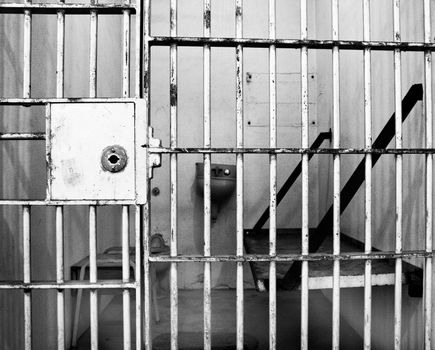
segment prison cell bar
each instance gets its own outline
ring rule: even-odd
[[[65,15],[63,10],[57,10],[57,31],[56,54],[56,98],[64,98],[64,62],[65,40]],[[56,206],[55,212],[56,220],[56,269],[57,283],[64,283],[64,210],[63,206]],[[65,295],[64,290],[58,288],[57,295],[57,335],[58,349],[65,349]],[[60,2],[64,4],[63,0]]]
[[[333,252],[335,256],[340,255],[340,193],[341,187],[340,154],[333,155],[333,247]],[[332,73],[333,77],[332,81],[333,91],[333,148],[340,148],[340,83],[339,48],[335,46],[332,50]],[[332,340],[332,349],[339,349],[340,337],[340,260],[335,259],[333,265],[333,308],[332,325],[333,329]],[[332,0],[332,40],[339,40],[339,0]]]
[[[135,7],[123,5],[115,3],[98,4],[80,3],[71,3],[65,4],[64,0],[59,0],[59,3],[33,3],[29,2],[21,3],[0,3],[0,13],[17,13],[21,14],[27,10],[32,12],[30,13],[45,14],[57,14],[61,11],[71,14],[89,14],[90,11],[97,10],[99,14],[107,14],[122,13],[122,11],[126,9],[135,12]]]
[[[244,189],[243,185],[244,175],[244,157],[243,153],[236,153],[236,211],[237,225],[236,230],[237,238],[236,256],[243,257],[244,204]],[[244,148],[244,143],[243,130],[244,116],[243,95],[244,91],[243,78],[243,47],[239,44],[236,48],[236,140],[236,148]],[[244,294],[243,271],[243,262],[237,262],[236,301],[236,316],[237,350],[243,350],[244,346]],[[243,38],[243,0],[235,0],[235,29],[237,38]]]
[[[32,15],[30,10],[24,10],[23,47],[23,98],[31,98],[31,41],[32,19]],[[31,239],[30,234],[30,206],[22,206],[23,218],[23,283],[31,283],[31,248],[30,243]],[[25,350],[30,350],[32,346],[32,296],[30,290],[24,290],[24,346]],[[28,5],[32,2],[29,0],[25,0],[25,4]]]
[[[178,132],[177,128],[178,116],[178,72],[177,68],[178,50],[176,44],[171,44],[170,49],[170,147],[177,147],[178,141]],[[170,199],[171,215],[170,220],[171,224],[170,245],[170,256],[177,256],[178,252],[178,232],[177,205],[178,191],[177,154],[170,154]],[[172,262],[170,269],[170,294],[171,340],[171,349],[174,350],[178,349],[178,270],[177,263]],[[178,4],[177,0],[171,0],[170,5],[170,36],[177,37],[177,29]]]
[[[155,36],[150,39],[150,44],[154,46],[165,46],[172,43],[182,46],[202,46],[204,45],[224,47],[233,47],[240,45],[247,47],[267,48],[271,45],[275,45],[278,48],[299,48],[306,47],[309,49],[331,49],[335,46],[343,50],[358,50],[369,49],[383,51],[393,51],[398,48],[404,51],[435,51],[435,43],[410,42],[378,41],[362,40],[364,41],[352,40],[341,40],[337,41],[331,40],[301,39],[278,39],[256,38],[239,38],[217,37],[181,37],[173,38],[165,36]]]
[[[151,334],[150,305],[150,268],[149,259],[150,255],[149,248],[150,224],[150,193],[149,189],[150,181],[148,170],[146,173],[147,199],[146,203],[143,207],[144,234],[142,245],[143,243],[143,253],[144,257],[143,268],[144,268],[143,275],[144,276],[143,285],[144,290],[143,294],[144,304],[144,327],[143,336],[145,348],[147,350],[151,350],[152,346]],[[143,94],[146,104],[146,122],[149,126],[150,118],[150,85],[151,63],[151,48],[149,44],[151,25],[151,0],[144,0],[144,46],[143,61],[144,69]],[[147,157],[147,162],[146,169],[150,168],[149,157]],[[147,129],[147,138],[149,137]],[[141,346],[136,348],[142,348],[142,344]]]
[[[395,207],[395,228],[396,232],[395,239],[395,252],[399,254],[402,252],[402,223],[403,213],[402,200],[403,184],[402,180],[403,176],[403,169],[402,164],[403,158],[400,153],[395,156],[396,187],[395,196],[396,200]],[[394,51],[394,67],[395,111],[395,143],[396,149],[402,149],[402,105],[401,101],[402,97],[401,70],[401,52],[399,48]],[[402,259],[398,257],[395,261],[395,279],[394,316],[394,346],[396,350],[401,350],[401,333],[402,291]],[[393,0],[393,40],[397,42],[401,41],[400,18],[400,0]]]
[[[424,74],[425,90],[424,88],[425,128],[426,133],[425,144],[426,148],[432,148],[433,127],[432,116],[432,55],[431,51],[424,51]],[[432,239],[433,201],[432,197],[433,193],[433,154],[426,154],[425,175],[426,180],[425,187],[425,229],[426,251],[432,253]],[[425,258],[424,281],[424,345],[425,349],[431,349],[432,340],[431,338],[432,314],[432,257]],[[424,43],[431,43],[431,16],[430,14],[431,8],[429,0],[424,0]]]
[[[364,142],[366,150],[372,148],[372,119],[371,82],[371,53],[370,48],[365,48],[363,52],[364,70],[364,117],[365,133]],[[371,253],[372,247],[372,231],[371,233],[372,217],[372,155],[369,153],[365,155],[365,246],[365,253]],[[364,300],[364,349],[371,349],[371,322],[372,290],[371,281],[372,267],[371,260],[366,260],[365,265]],[[363,0],[363,36],[364,40],[370,40],[370,0]]]
[[[303,148],[309,148],[308,107],[308,46],[302,46],[300,52],[301,74],[301,121],[302,125],[301,132],[301,144]],[[308,166],[309,159],[307,154],[302,154],[302,238],[302,255],[309,255],[309,206],[308,199],[309,195]],[[301,273],[302,278],[301,283],[301,349],[308,349],[308,316],[309,296],[308,273],[308,261],[303,261]],[[300,32],[301,40],[306,41],[308,36],[307,17],[307,0],[301,0],[300,5]]]
[[[269,157],[269,236],[269,256],[276,256],[276,230],[277,186],[277,154],[270,154]],[[274,149],[277,145],[277,114],[276,110],[277,106],[276,89],[276,47],[272,44],[269,48],[269,146]],[[269,349],[276,349],[276,262],[271,261],[269,268]],[[273,40],[276,36],[276,5],[275,0],[269,0],[269,38]]]
[[[203,143],[205,148],[211,147],[211,48],[206,43],[203,47]],[[211,256],[210,240],[211,222],[211,154],[204,154],[203,158],[204,160],[204,256]],[[211,266],[210,262],[204,262],[204,350],[211,350]],[[211,37],[211,0],[204,0],[203,5],[203,33],[204,37]]]
[[[129,9],[123,9],[122,50],[122,95],[125,99],[130,97],[130,34],[131,18]],[[128,283],[130,279],[130,248],[129,229],[129,206],[124,205],[121,210],[122,210],[121,218],[122,226],[122,278],[124,283]],[[131,350],[131,323],[130,300],[130,290],[126,288],[123,291],[123,344],[125,350]],[[123,5],[130,6],[130,0],[125,0]]]

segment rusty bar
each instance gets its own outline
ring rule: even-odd
[[[5,140],[3,141],[10,140],[45,140],[46,138],[46,134],[41,132],[42,133],[0,133],[0,140]]]
[[[303,148],[309,148],[308,111],[308,46],[302,46],[300,50],[301,78],[301,142]],[[302,255],[309,255],[309,219],[308,215],[309,207],[308,199],[309,195],[308,166],[308,154],[302,154],[302,234]],[[301,269],[301,349],[308,350],[308,303],[309,299],[308,280],[308,261],[303,261]],[[301,0],[300,13],[301,20],[300,24],[301,26],[300,33],[302,42],[306,40],[308,36],[307,11],[307,0]]]
[[[96,216],[97,206],[89,206],[89,279],[90,283],[97,283],[97,225]],[[91,289],[90,292],[90,322],[91,344],[91,350],[98,350],[98,297],[97,290]]]
[[[71,3],[65,4],[63,0],[57,3],[32,3],[28,2],[22,3],[0,3],[0,13],[6,13],[10,14],[15,13],[22,13],[27,10],[31,11],[32,13],[43,14],[55,14],[61,11],[70,14],[89,14],[89,11],[97,10],[99,14],[120,14],[125,9],[135,12],[135,7],[123,5],[116,3],[94,4],[90,5],[89,3]]]
[[[276,256],[276,236],[277,182],[277,154],[270,154],[269,157],[269,256]],[[276,148],[277,144],[277,119],[276,74],[276,47],[272,44],[269,48],[269,147]],[[269,349],[276,349],[276,262],[270,260],[269,267]],[[275,39],[276,35],[276,4],[275,0],[269,0],[269,39]]]
[[[62,290],[83,289],[119,289],[126,288],[133,289],[137,287],[137,284],[132,282],[129,283],[115,282],[108,280],[107,281],[94,283],[90,283],[86,281],[79,282],[73,281],[69,281],[61,283],[54,281],[25,283],[24,282],[16,281],[5,282],[5,281],[0,282],[0,290],[11,289],[21,289],[29,291],[34,289],[43,290],[49,290],[58,289]]]
[[[135,299],[136,303],[135,307],[136,329],[136,349],[143,349],[143,338],[142,334],[144,333],[143,324],[143,314],[142,309],[143,301],[142,262],[143,264],[142,257],[142,238],[143,240],[142,234],[143,230],[142,223],[142,216],[141,214],[143,210],[141,205],[135,205],[134,210],[135,208],[135,286],[136,284],[135,293]]]
[[[90,40],[89,63],[89,97],[93,98],[97,96],[97,52],[98,30],[98,18],[97,11],[92,10],[90,13]]]
[[[397,149],[402,149],[402,95],[401,52],[399,48],[394,51],[394,76],[395,98],[395,145]],[[396,179],[396,184],[395,199],[396,197],[395,209],[396,213],[395,226],[396,233],[395,238],[395,252],[399,254],[402,252],[402,233],[403,211],[403,182],[402,180],[403,176],[402,155],[398,153],[395,157]],[[401,324],[402,302],[402,260],[400,257],[395,259],[395,270],[394,325],[394,344],[395,350],[401,350]],[[401,42],[400,17],[400,0],[393,0],[393,39],[397,42]]]
[[[65,10],[57,10],[57,45],[56,49],[57,53],[56,54],[56,97],[60,98],[64,97],[64,61],[65,39]]]
[[[333,247],[333,251],[334,255],[340,255],[340,199],[341,183],[340,160],[340,154],[333,155]],[[340,67],[339,63],[340,55],[338,46],[332,49],[333,89],[333,148],[340,149],[340,71]],[[333,266],[333,307],[332,324],[333,328],[332,341],[332,348],[338,350],[340,342],[340,260],[335,259]],[[332,0],[332,39],[336,41],[339,39],[339,0]]]
[[[131,200],[110,200],[106,201],[84,200],[83,201],[77,200],[73,201],[63,200],[23,200],[9,199],[0,200],[0,205],[16,205],[23,206],[21,205],[42,206],[46,206],[69,205],[95,205],[104,206],[108,205],[135,204],[135,202]]]
[[[433,129],[432,92],[432,55],[430,50],[424,51],[424,96],[425,134],[425,145],[427,149],[432,148]],[[433,154],[426,154],[425,171],[425,228],[426,252],[432,252],[433,208]],[[425,349],[431,349],[432,345],[431,333],[432,329],[432,257],[425,258],[424,281],[424,345]],[[424,41],[426,44],[431,43],[431,11],[430,0],[424,0]]]
[[[24,10],[24,28],[23,33],[24,31],[23,46],[23,98],[30,98],[31,94],[31,44],[32,18],[32,14],[30,10]],[[30,4],[31,2],[26,0],[25,3]]]
[[[129,228],[129,206],[122,206],[122,219],[121,217],[122,225],[122,277],[123,283],[128,283],[130,279],[130,251]],[[131,341],[130,300],[130,293],[129,289],[123,289],[123,331],[124,349],[127,350],[131,349]]]
[[[211,52],[210,45],[205,44],[203,47],[203,132],[203,140],[204,148],[211,148]],[[204,256],[210,256],[211,252],[210,238],[211,230],[211,154],[205,154],[204,157]],[[204,350],[211,350],[211,266],[210,262],[204,262]],[[204,0],[203,5],[203,33],[204,37],[210,37],[211,33],[211,0]]]
[[[56,206],[55,212],[56,218],[56,283],[60,284],[64,283],[64,211],[62,206]],[[64,294],[64,290],[57,290],[57,339],[58,349],[65,349],[65,315]]]
[[[364,110],[365,132],[365,148],[370,149],[372,145],[372,121],[371,84],[371,53],[370,48],[366,48],[363,53],[364,67]],[[372,234],[371,230],[372,220],[372,167],[372,159],[371,154],[365,154],[365,252],[370,254],[372,247]],[[372,297],[371,274],[371,261],[366,259],[365,266],[364,304],[364,349],[371,349],[371,317]],[[363,36],[364,40],[370,40],[370,0],[363,0]]]
[[[243,153],[236,153],[236,170],[237,174],[236,183],[236,222],[237,239],[236,256],[243,257],[244,207],[244,188],[243,184],[244,178],[244,157]],[[244,126],[243,127],[244,119],[243,92],[244,92],[243,79],[243,47],[239,44],[236,48],[236,148],[244,148],[244,140],[243,136]],[[243,350],[244,346],[244,301],[243,262],[237,262],[236,301],[236,318],[237,346],[237,350]],[[237,38],[243,38],[243,0],[235,0],[235,30]]]
[[[44,105],[50,103],[52,104],[57,103],[120,103],[133,102],[137,101],[133,98],[126,99],[128,98],[34,98],[0,98],[0,105],[21,105],[26,107],[34,105]]]
[[[315,149],[311,148],[235,148],[173,148],[175,149],[161,147],[159,148],[149,148],[149,152],[153,154],[169,154],[173,153],[196,154],[234,154],[242,152],[246,154],[305,154],[309,155],[314,154],[361,154],[384,155],[411,154],[433,154],[435,150],[434,148],[404,148],[400,149],[392,148],[342,148],[338,149],[330,148],[319,148]]]
[[[360,50],[369,49],[383,51],[393,51],[398,48],[404,51],[435,51],[435,43],[409,42],[403,42],[398,43],[393,41],[371,41],[367,40],[359,41],[342,40],[338,41],[328,40],[298,39],[274,39],[248,38],[201,37],[180,37],[174,38],[163,36],[156,36],[151,38],[150,44],[154,46],[166,46],[172,43],[182,46],[199,46],[208,45],[214,47],[233,47],[240,45],[247,47],[260,47],[267,48],[274,44],[278,48],[299,48],[306,47],[309,49],[331,49],[335,46],[342,50]]]
[[[23,238],[23,283],[31,284],[31,231],[30,206],[23,206],[22,209]],[[32,311],[31,290],[24,290],[24,350],[30,350],[32,347]]]
[[[177,147],[178,139],[178,132],[177,128],[178,116],[178,89],[177,85],[178,75],[177,67],[178,51],[176,44],[171,44],[170,49],[170,147]],[[178,213],[177,209],[178,199],[178,177],[177,154],[170,154],[170,195],[171,215],[170,220],[171,224],[170,247],[170,256],[177,256],[178,252]],[[170,274],[170,299],[171,331],[171,349],[174,350],[178,349],[178,268],[176,263],[171,263]],[[170,5],[170,34],[173,38],[177,36],[177,28],[178,4],[177,0],[171,0]]]
[[[131,47],[130,38],[131,16],[131,10],[125,8],[122,13],[123,13],[123,31],[122,29],[123,37],[123,46],[122,51],[123,55],[122,60],[122,93],[124,98],[130,97],[130,45]],[[128,6],[130,2],[126,0],[124,5]]]

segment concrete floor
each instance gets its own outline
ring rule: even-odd
[[[277,291],[277,349],[300,349],[300,292]],[[310,291],[309,310],[309,349],[331,349],[332,328],[331,326],[332,308],[330,301],[325,298],[321,291]],[[245,332],[256,338],[259,343],[258,349],[268,349],[268,294],[258,292],[254,290],[245,290]],[[99,336],[99,350],[117,350],[122,349],[122,296],[118,293],[100,315]],[[234,333],[236,328],[236,295],[235,290],[212,290],[212,325],[213,331]],[[202,290],[179,290],[179,332],[201,332],[203,328]],[[170,332],[170,320],[169,299],[167,294],[160,296],[159,305],[161,320],[158,324],[153,322],[152,333],[154,338],[161,334]],[[363,343],[361,337],[341,318],[340,343],[342,349],[362,348]],[[79,339],[78,349],[82,350],[89,349],[89,329]],[[134,298],[132,298],[132,317],[134,317]]]

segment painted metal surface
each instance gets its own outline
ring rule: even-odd
[[[50,136],[49,162],[49,199],[76,200],[89,199],[93,200],[110,199],[135,199],[135,166],[134,162],[135,154],[135,117],[133,104],[52,104],[50,112],[50,128],[48,132]],[[117,161],[111,162],[111,157],[117,157]],[[116,171],[107,169],[111,165]]]

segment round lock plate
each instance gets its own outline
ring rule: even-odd
[[[105,148],[102,153],[101,160],[101,164],[103,169],[107,171],[115,173],[122,171],[126,167],[127,161],[127,155],[125,149],[121,146],[117,145],[113,145]]]

